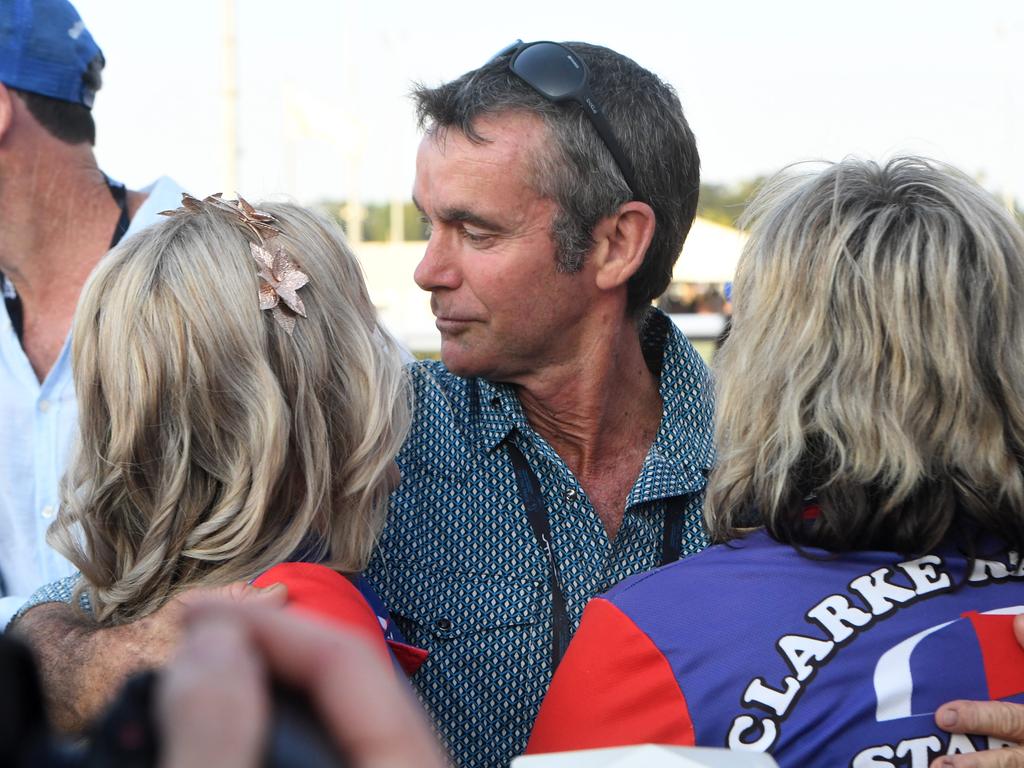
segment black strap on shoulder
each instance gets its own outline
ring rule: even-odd
[[[682,534],[686,504],[685,497],[677,496],[666,500],[665,519],[664,523],[661,564],[664,565],[678,560],[681,554]]]
[[[23,337],[23,313],[22,304],[17,294],[9,295],[5,293],[4,298],[5,307],[9,317],[14,332],[19,342]],[[0,286],[2,286],[6,279],[2,273],[0,273]]]
[[[571,631],[556,558],[552,544],[549,520],[538,480],[519,448],[510,441],[506,445],[514,468],[518,489],[527,513],[528,520],[538,544],[548,561],[552,602],[552,670],[557,669],[571,638]],[[675,497],[667,500],[662,548],[661,565],[679,560],[685,505],[684,497]]]
[[[113,198],[118,205],[120,212],[119,218],[114,231],[109,248],[114,248],[120,241],[127,231],[130,225],[130,218],[128,213],[127,196],[127,191],[124,184],[113,180],[107,177],[106,182]]]
[[[567,648],[571,634],[568,616],[558,568],[551,541],[550,527],[547,512],[544,506],[539,482],[518,447],[508,441],[508,452],[513,464],[520,495],[526,508],[527,516],[536,539],[548,562],[552,605],[552,672],[556,669]]]

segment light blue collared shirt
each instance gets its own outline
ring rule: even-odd
[[[15,332],[5,306],[0,301],[0,428],[4,432],[0,444],[0,579],[0,630],[4,627],[28,596],[44,584],[74,573],[74,567],[46,544],[45,534],[59,506],[59,483],[77,432],[78,412],[72,377],[69,334],[55,364],[42,383],[38,380]],[[126,238],[155,222],[160,211],[179,207],[182,190],[172,179],[162,177],[144,190],[149,195],[131,221]],[[8,293],[14,289],[8,282],[3,289]]]

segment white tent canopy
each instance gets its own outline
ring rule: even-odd
[[[742,248],[746,241],[747,235],[739,230],[698,217],[694,223],[684,245],[682,252],[673,269],[673,282],[706,283],[724,283],[732,281]]]

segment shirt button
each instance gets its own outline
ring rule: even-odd
[[[439,631],[444,632],[449,632],[452,628],[452,623],[449,619],[445,618],[438,618],[434,623],[435,628]]]
[[[566,501],[570,503],[576,503],[579,499],[579,494],[576,489],[570,488],[565,492],[564,497]]]
[[[42,400],[38,402],[38,407],[41,413],[45,413],[49,410],[50,406],[50,401],[46,400]]]
[[[54,507],[50,505],[45,505],[41,511],[42,516],[47,519],[53,517],[54,513]]]

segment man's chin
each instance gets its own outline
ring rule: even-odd
[[[441,348],[441,359],[446,368],[452,373],[464,378],[487,377],[490,367],[483,364],[479,356],[473,354],[462,345],[456,342],[443,340]]]

